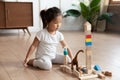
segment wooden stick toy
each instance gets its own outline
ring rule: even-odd
[[[68,53],[67,48],[64,48],[64,52],[63,50],[64,56],[64,65],[67,65],[67,57]]]
[[[109,75],[108,72],[104,73],[106,72],[102,73],[103,72],[98,73],[94,70],[92,68],[92,39],[91,28],[91,24],[89,22],[85,22],[84,25],[85,39],[85,44],[86,48],[85,51],[81,50],[78,51],[74,59],[72,60],[71,65],[70,67],[67,63],[67,57],[68,53],[67,48],[64,48],[64,65],[62,65],[60,66],[61,70],[65,72],[70,73],[78,77],[80,80],[85,79],[95,78],[99,77],[99,78],[103,79],[106,77],[103,75],[112,76],[112,73],[109,72]],[[79,52],[85,52],[86,56],[86,66],[82,68],[82,66],[80,70],[79,71],[78,65],[77,56]],[[73,69],[74,65],[76,65],[76,69]],[[96,67],[98,66],[94,67],[97,69]]]

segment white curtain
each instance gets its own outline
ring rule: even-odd
[[[104,14],[103,13],[107,12],[108,7],[109,3],[109,0],[101,0],[101,5],[100,14]],[[106,21],[104,20],[102,21],[98,21],[97,27],[97,31],[104,31],[106,27]]]

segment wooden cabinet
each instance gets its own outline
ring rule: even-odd
[[[27,29],[28,33],[29,32],[27,27],[29,26],[33,26],[33,12],[32,8],[33,10],[32,2],[0,2],[0,29]]]
[[[5,23],[6,25],[5,20],[6,20],[5,17],[5,4],[2,2],[0,2],[0,28],[5,28]]]
[[[120,32],[120,4],[111,4],[110,6],[109,4],[108,11],[108,12],[112,12],[114,15],[113,14],[112,19],[113,23],[111,24],[112,23],[107,23],[107,31],[118,32]]]
[[[106,31],[113,32],[120,32],[120,0],[110,0],[110,2],[108,8],[108,12],[114,13],[113,14],[113,16],[111,18],[113,22],[111,25],[111,23],[107,23],[106,27]]]

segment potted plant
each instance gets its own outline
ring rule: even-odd
[[[91,0],[89,5],[85,5],[85,3],[84,2],[80,2],[79,5],[79,9],[78,10],[76,9],[70,9],[66,11],[63,13],[64,17],[70,16],[77,17],[81,16],[82,15],[85,20],[91,23],[92,27],[92,32],[97,30],[96,26],[99,19],[100,20],[105,20],[109,22],[111,22],[110,16],[111,18],[112,14],[110,13],[105,13],[101,15],[100,14],[100,4],[101,0]],[[73,4],[73,6],[78,6],[74,4]]]

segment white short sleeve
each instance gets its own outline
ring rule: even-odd
[[[37,32],[36,36],[39,41],[43,40],[42,39],[42,31],[38,31],[40,32]]]
[[[60,40],[59,38],[60,41],[64,40],[64,37],[62,33],[60,33]]]

